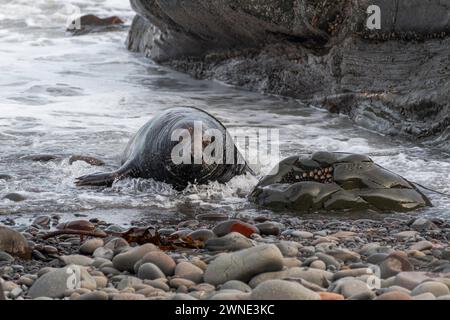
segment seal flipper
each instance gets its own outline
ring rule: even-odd
[[[133,171],[123,167],[116,171],[108,173],[97,173],[91,174],[76,178],[75,183],[76,186],[111,186],[116,181],[126,178]]]
[[[114,182],[115,180],[119,179],[120,176],[116,173],[114,172],[110,172],[112,173],[96,173],[76,178],[75,183],[76,186],[111,186]]]

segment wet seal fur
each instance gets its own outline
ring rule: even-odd
[[[234,177],[252,171],[234,144],[232,145],[233,149],[234,164],[227,164],[226,159],[227,149],[223,153],[223,164],[180,164],[175,164],[172,160],[172,151],[179,141],[172,141],[172,133],[178,129],[185,129],[191,131],[194,126],[194,122],[202,121],[203,131],[210,129],[219,130],[222,134],[223,141],[232,141],[224,125],[217,119],[203,110],[192,107],[176,107],[165,111],[155,117],[144,125],[130,141],[123,154],[121,162],[122,166],[116,171],[108,173],[95,173],[77,178],[75,182],[76,186],[110,186],[115,181],[127,178],[136,178],[153,179],[157,181],[168,183],[178,190],[183,190],[190,184],[205,184],[212,181],[223,183],[230,181]],[[224,144],[225,149],[230,145]]]
[[[303,212],[317,211],[356,210],[373,210],[379,212],[393,211],[404,212],[415,210],[424,207],[431,206],[431,201],[410,182],[398,175],[376,164],[368,157],[363,155],[343,153],[317,152],[309,158],[302,158],[295,156],[285,159],[268,175],[262,178],[250,196],[251,200],[261,206],[276,209],[290,209]]]

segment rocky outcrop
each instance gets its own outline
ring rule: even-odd
[[[317,152],[309,158],[301,158],[294,156],[284,160],[268,175],[262,178],[251,194],[250,199],[261,206],[279,209],[291,209],[302,212],[315,211],[343,211],[372,210],[378,212],[387,212],[398,211],[402,212],[411,211],[431,205],[429,199],[423,194],[410,182],[390,171],[383,168],[364,155],[341,153]]]
[[[417,141],[438,146],[447,151],[450,147],[450,126],[449,97],[450,75],[449,62],[450,0],[262,0],[258,1],[238,0],[130,0],[136,13],[128,39],[128,49],[141,52],[158,62],[166,64],[199,78],[213,78],[235,85],[253,90],[298,98],[308,103],[326,108],[332,112],[347,114],[359,125],[388,134],[411,136]],[[381,30],[369,30],[366,26],[368,16],[367,10],[370,5],[378,5],[381,10]]]

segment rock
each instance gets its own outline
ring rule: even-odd
[[[317,260],[313,262],[310,265],[310,267],[315,269],[326,270],[326,266],[325,262],[324,262],[320,260]]]
[[[127,293],[120,293],[113,296],[112,300],[118,300],[129,301],[142,300],[146,300],[146,298],[145,296],[141,294]]]
[[[140,279],[132,276],[122,276],[122,275],[117,278],[121,280],[119,282],[117,285],[117,289],[123,292],[125,290],[131,288],[133,289],[132,291],[134,291],[134,289],[135,286],[139,286],[144,282]]]
[[[277,272],[271,272],[261,273],[252,278],[248,285],[253,288],[268,280],[276,279],[280,280],[287,279],[301,279],[307,281],[316,285],[320,287],[328,287],[329,283],[332,278],[333,274],[330,272],[317,269],[307,268],[301,268],[296,267]]]
[[[53,270],[46,273],[37,279],[29,290],[28,295],[33,299],[41,297],[56,298],[63,298],[66,290],[71,289],[75,289],[76,287],[81,285],[81,273],[76,271],[77,269],[71,266],[67,267]]]
[[[115,16],[104,18],[100,18],[91,14],[80,16],[79,20],[75,20],[70,23],[66,31],[70,32],[76,36],[83,35],[91,33],[108,32],[122,30],[124,29],[123,22],[119,17]],[[90,157],[78,157],[92,162],[95,164],[99,160],[95,159],[97,161],[90,160]]]
[[[245,236],[249,237],[254,233],[259,233],[259,230],[254,226],[239,220],[229,220],[218,224],[217,226],[213,228],[213,232],[219,237],[222,237],[230,233],[235,232],[240,233]]]
[[[408,259],[406,254],[402,252],[395,252],[391,254],[383,261],[379,264],[381,278],[386,279],[396,275],[401,272],[406,271],[412,271],[414,270],[413,266]]]
[[[76,220],[72,221],[58,224],[56,228],[59,230],[71,230],[90,231],[94,231],[97,227],[92,223],[86,220]]]
[[[21,202],[26,200],[26,197],[18,193],[10,193],[6,195],[5,194],[4,199],[6,199],[15,202]]]
[[[374,299],[377,300],[413,300],[411,296],[408,294],[404,292],[400,291],[391,291],[382,294],[376,298]]]
[[[339,269],[341,264],[333,257],[324,253],[317,252],[316,255],[321,261],[325,262],[325,263],[327,267],[332,266],[336,268],[337,269]]]
[[[448,286],[443,283],[435,281],[427,281],[420,284],[412,290],[411,295],[413,296],[417,296],[422,294],[429,293],[433,294],[434,297],[438,297],[448,295],[450,294],[450,290],[449,290]]]
[[[51,221],[51,217],[47,216],[39,216],[35,218],[32,224],[33,226],[37,226],[43,228],[49,228],[50,223]]]
[[[412,290],[416,287],[421,283],[425,281],[430,279],[426,272],[402,272],[398,274],[397,274],[394,280],[394,285],[397,285],[407,289]]]
[[[405,231],[394,234],[394,235],[398,240],[403,241],[411,239],[416,237],[419,233],[416,231]]]
[[[230,280],[223,284],[220,288],[221,290],[228,289],[238,290],[246,293],[250,293],[252,290],[250,286],[249,286],[245,283],[241,281],[235,280]]]
[[[354,297],[358,295],[362,295],[371,294],[372,290],[369,288],[368,284],[360,280],[353,278],[343,278],[334,283],[331,287],[332,292],[339,293],[343,295],[344,297],[349,298]]]
[[[433,244],[430,242],[425,240],[416,243],[410,247],[410,250],[414,250],[421,251],[429,250],[433,248]]]
[[[204,273],[203,270],[189,262],[182,262],[178,264],[177,265],[175,269],[175,275],[173,276],[186,279],[193,281],[194,283],[198,283],[202,282]]]
[[[187,279],[181,278],[171,278],[169,282],[170,287],[174,288],[178,288],[182,286],[189,288],[195,285],[196,284],[192,281]]]
[[[114,257],[113,261],[114,268],[120,271],[125,271],[134,272],[134,265],[140,260],[148,253],[153,251],[157,251],[159,250],[155,245],[151,244],[144,244],[144,245],[137,247],[131,249]]]
[[[302,266],[302,262],[299,260],[295,258],[283,258],[283,266],[285,266],[287,268],[300,267]]]
[[[236,251],[249,248],[254,246],[253,240],[249,239],[240,233],[233,232],[219,238],[213,238],[206,241],[205,248],[211,251]]]
[[[145,279],[149,280],[153,280],[161,278],[165,278],[165,275],[155,264],[146,262],[141,265],[140,266],[137,273],[138,278],[145,280]]]
[[[93,157],[87,156],[78,155],[74,155],[69,158],[69,165],[71,165],[75,162],[77,161],[81,161],[89,164],[93,166],[101,166],[105,165],[104,161],[98,159]]]
[[[95,258],[100,258],[108,260],[112,260],[114,256],[114,251],[111,249],[104,247],[99,247],[93,252],[92,256]]]
[[[6,227],[0,226],[0,251],[3,251],[11,255],[24,259],[30,259],[32,251],[25,237],[20,233],[12,229]]]
[[[52,255],[58,254],[58,250],[57,248],[52,246],[47,245],[43,247],[43,251],[47,254],[54,254]]]
[[[299,251],[297,243],[296,243],[292,241],[280,241],[280,242],[276,244],[279,249],[285,258],[286,257],[295,257],[297,256]]]
[[[426,292],[428,293],[424,293],[419,295],[413,296],[413,300],[436,300],[436,298],[433,294]]]
[[[278,236],[281,232],[280,224],[278,223],[268,221],[268,222],[259,223],[255,225],[261,235],[271,235]]]
[[[111,249],[113,251],[115,255],[120,253],[125,250],[129,248],[129,244],[128,243],[125,239],[121,238],[114,238],[110,240],[103,246],[107,249]]]
[[[282,280],[269,280],[262,283],[255,288],[252,292],[250,298],[252,300],[320,300],[320,296],[315,292],[306,288],[298,283]]]
[[[93,259],[85,256],[79,255],[70,255],[66,256],[62,256],[58,258],[67,266],[68,265],[88,266],[92,265],[94,261]]]
[[[319,292],[319,297],[320,295],[321,300],[345,300],[345,297],[343,295],[330,292]]]
[[[13,178],[12,176],[5,174],[0,174],[0,180],[6,180],[4,181],[12,180]]]
[[[176,264],[172,257],[171,257],[163,252],[159,251],[154,251],[146,254],[141,260],[137,262],[134,268],[136,273],[141,264],[149,262],[155,264],[166,276],[170,276],[174,274],[175,270]]]
[[[314,236],[311,232],[295,230],[289,234],[293,237],[300,239],[309,239],[314,237]]]
[[[210,239],[216,238],[217,237],[215,233],[212,231],[208,229],[199,229],[201,230],[196,230],[188,234],[188,238],[189,236],[191,239],[205,242]]]
[[[368,268],[358,268],[356,269],[352,269],[344,270],[336,272],[333,276],[333,281],[336,281],[342,278],[351,277],[357,278],[358,277],[365,275],[373,275],[373,271]]]
[[[251,296],[250,293],[246,293],[237,291],[239,292],[219,292],[213,295],[209,300],[232,301],[245,300],[249,300]]]
[[[105,300],[109,300],[109,295],[106,293],[102,291],[93,291],[95,292],[86,293],[79,296],[76,300],[99,300],[97,301]]]
[[[3,262],[10,263],[14,261],[14,257],[13,257],[9,254],[5,252],[1,251],[0,252],[0,265]]]
[[[88,255],[92,255],[96,249],[97,249],[103,246],[104,245],[104,241],[102,239],[98,238],[93,238],[95,239],[90,239],[84,242],[80,247],[80,253],[83,254]]]
[[[417,231],[423,231],[432,229],[436,229],[436,225],[431,221],[429,219],[423,218],[419,218],[413,222],[411,226],[411,228]]]
[[[360,260],[360,255],[357,253],[347,249],[339,248],[336,248],[326,251],[326,254],[331,256],[335,258],[336,259],[341,260],[345,262],[359,262]]]
[[[283,257],[279,249],[274,245],[261,245],[255,247],[228,254],[223,254],[219,256],[209,264],[204,276],[205,282],[215,285],[222,284],[230,280],[238,280],[246,282],[256,275],[261,273],[281,270],[283,266]]]

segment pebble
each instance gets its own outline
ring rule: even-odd
[[[68,283],[74,286],[74,289],[77,284],[81,283],[81,276],[79,272],[75,272],[67,267],[64,268],[56,269],[48,272],[43,275],[37,279],[28,291],[28,295],[32,298],[44,297],[53,298],[62,298],[68,288]],[[71,280],[72,281],[68,281],[70,276]]]
[[[144,244],[144,245],[137,247],[131,249],[114,257],[113,262],[113,267],[120,271],[125,271],[134,272],[134,265],[140,260],[148,253],[153,251],[157,251],[159,250],[155,245],[151,244]]]
[[[345,298],[343,295],[335,293],[329,292],[319,292],[319,295],[322,301],[323,300],[334,301],[345,300]]]
[[[205,244],[205,248],[211,251],[236,251],[253,247],[254,245],[253,241],[240,233],[236,232],[232,232],[222,237],[209,239]]]
[[[89,266],[92,265],[94,261],[95,260],[91,258],[86,256],[80,255],[68,255],[66,256],[62,256],[58,258],[67,266],[68,265]]]
[[[252,292],[250,298],[252,300],[320,300],[320,296],[315,292],[306,288],[298,283],[289,281],[279,280],[269,280],[262,283],[255,288]]]
[[[221,237],[233,232],[237,232],[247,237],[249,237],[254,233],[259,233],[259,230],[254,226],[239,220],[229,220],[218,224],[218,225],[213,228],[213,232],[219,237]]]
[[[92,256],[95,258],[101,258],[107,260],[112,260],[114,256],[114,251],[111,249],[104,247],[99,247],[93,252]]]
[[[421,241],[414,244],[410,247],[410,250],[414,250],[421,251],[429,250],[433,248],[433,244],[431,242],[424,240],[425,241]]]
[[[309,239],[314,237],[314,234],[310,232],[304,231],[295,230],[290,233],[291,236],[300,239]]]
[[[416,220],[411,224],[411,228],[417,231],[423,231],[431,229],[436,229],[436,227],[434,223],[428,219],[424,218],[419,218]]]
[[[414,296],[420,295],[426,293],[430,293],[437,297],[448,295],[450,294],[450,291],[448,286],[443,283],[435,281],[427,281],[420,284],[411,291],[411,295]]]
[[[330,281],[331,281],[333,274],[330,272],[322,270],[310,268],[301,268],[295,267],[286,270],[275,272],[271,272],[261,273],[252,278],[248,285],[253,288],[254,288],[265,281],[275,279],[283,280],[284,279],[301,279],[309,282],[320,287],[328,287]]]
[[[15,202],[21,202],[26,200],[26,197],[18,193],[10,193],[6,195],[2,198]]]
[[[299,251],[299,249],[297,243],[292,241],[280,241],[280,242],[276,244],[279,249],[284,257],[295,257],[298,255]]]
[[[412,300],[436,300],[436,297],[432,294],[428,292],[426,293],[425,293],[411,297],[414,299]]]
[[[95,292],[86,293],[79,296],[76,300],[95,300],[100,301],[105,300],[109,300],[109,296],[106,292],[100,291],[93,291]]]
[[[114,238],[110,240],[104,245],[104,248],[112,250],[114,253],[114,255],[121,253],[125,251],[129,248],[129,244],[128,243],[125,239],[121,238]]]
[[[395,285],[397,285],[407,289],[412,290],[416,287],[421,283],[425,281],[430,279],[426,272],[401,272],[395,276],[393,283]]]
[[[362,259],[361,258],[359,254],[348,249],[340,248],[334,248],[326,251],[326,254],[331,256],[335,258],[336,259],[341,260],[345,262],[358,262]]]
[[[186,286],[188,289],[196,284],[192,281],[187,279],[181,278],[171,278],[169,282],[170,287],[175,288],[177,288],[181,286]]]
[[[400,291],[389,291],[391,292],[386,292],[375,298],[375,300],[413,300],[411,296],[408,294],[404,292]]]
[[[3,262],[10,263],[14,261],[14,257],[7,253],[2,251],[0,251],[0,262]]]
[[[210,239],[216,238],[217,237],[215,233],[208,229],[198,229],[200,230],[196,230],[188,234],[188,238],[189,236],[191,239],[205,242]]]
[[[333,281],[336,281],[342,278],[351,277],[357,278],[358,277],[365,275],[373,275],[373,273],[370,269],[366,268],[358,268],[356,269],[352,269],[337,271],[339,272],[334,273],[333,277]]]
[[[321,260],[315,260],[317,261],[313,261],[310,265],[310,267],[315,269],[326,270],[326,266],[325,262],[324,262]]]
[[[195,283],[199,283],[203,281],[203,274],[204,274],[203,270],[189,262],[182,262],[176,265],[174,276],[180,278],[187,279],[192,281]]]
[[[281,233],[281,229],[280,224],[275,222],[267,221],[268,222],[259,223],[255,225],[261,235],[272,235],[277,236]]]
[[[137,273],[138,278],[142,279],[153,280],[160,278],[165,278],[165,274],[162,272],[158,266],[152,263],[147,262],[140,265],[140,266]]]
[[[209,264],[204,276],[205,282],[215,285],[222,284],[230,280],[238,280],[246,282],[256,275],[265,272],[278,271],[283,268],[283,257],[280,251],[275,245],[269,244],[265,245],[262,245],[228,254],[223,254],[219,256]]]
[[[13,256],[19,257],[25,259],[30,259],[32,251],[26,238],[20,233],[14,230],[7,227],[0,226],[0,251],[3,251]]]
[[[406,271],[413,271],[414,267],[410,262],[406,254],[402,252],[395,252],[390,254],[386,259],[379,264],[380,270],[380,274],[381,278],[386,279],[396,275],[401,272]]]
[[[79,250],[81,254],[90,255],[92,255],[97,248],[103,247],[104,243],[104,242],[102,239],[98,238],[93,238],[95,239],[90,239],[86,241],[81,245]]]
[[[156,265],[166,276],[172,276],[175,271],[176,263],[172,257],[161,251],[153,251],[148,253],[140,260],[135,264],[134,269],[135,273],[142,263],[152,263]]]
[[[246,293],[250,293],[252,290],[250,286],[243,282],[238,280],[230,280],[223,284],[220,288],[221,290],[228,289],[236,290],[241,291]]]
[[[334,268],[339,269],[341,265],[335,258],[327,254],[318,252],[316,255],[318,258],[326,264],[327,268],[331,266],[336,267]]]
[[[357,295],[366,294],[371,291],[366,283],[360,280],[353,278],[343,278],[332,284],[331,291],[342,294],[344,297],[349,298],[357,296]]]
[[[394,234],[394,235],[398,240],[403,241],[408,240],[412,238],[415,238],[419,233],[416,231],[404,231]]]
[[[113,296],[112,300],[122,300],[127,301],[142,300],[146,300],[146,298],[145,296],[141,294],[129,293],[120,293]]]
[[[51,217],[47,216],[37,216],[32,223],[33,226],[38,226],[44,228],[49,228],[49,226],[51,222]]]

